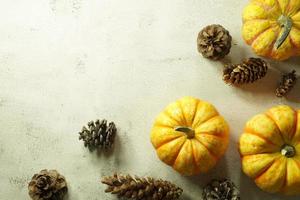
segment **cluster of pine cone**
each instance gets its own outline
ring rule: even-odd
[[[204,27],[198,34],[197,43],[198,51],[206,58],[214,60],[219,60],[225,57],[230,52],[232,39],[229,32],[223,27],[220,25],[215,24]],[[233,84],[242,84],[251,83],[258,80],[262,78],[266,75],[268,69],[268,65],[263,59],[257,58],[250,58],[245,60],[239,64],[234,64],[226,65],[223,74],[223,79],[226,83]],[[283,75],[282,79],[278,87],[275,92],[277,97],[281,97],[286,96],[289,91],[293,88],[295,84],[297,79],[296,75],[294,70],[287,74]]]
[[[147,177],[143,178],[136,176],[115,174],[112,176],[107,176],[102,178],[101,182],[107,186],[105,192],[109,193],[116,194],[118,198],[123,198],[135,200],[177,200],[182,195],[183,190],[172,183],[164,180]],[[30,197],[34,200],[62,200],[67,192],[67,184],[65,178],[55,170],[43,170],[33,176],[28,186]],[[197,43],[199,52],[205,57],[215,60],[219,60],[223,58],[230,52],[231,46],[232,38],[228,31],[220,25],[211,25],[204,28],[198,35]],[[259,58],[249,58],[238,64],[234,64],[226,65],[223,72],[223,79],[226,83],[233,84],[240,84],[251,83],[262,78],[266,75],[268,68],[268,64],[263,60]],[[107,119],[88,122],[87,128],[85,125],[79,133],[79,140],[84,140],[84,146],[92,150],[99,147],[106,149],[112,147],[117,130],[114,122],[107,123]],[[227,180],[214,180],[203,189],[203,200],[240,200],[239,192],[231,181]],[[297,79],[296,71],[294,70],[287,74],[283,75],[282,79],[276,91],[277,97],[284,97],[293,87]]]

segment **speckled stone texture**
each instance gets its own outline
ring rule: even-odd
[[[253,84],[239,87],[234,87],[224,84],[222,78],[223,63],[206,60],[197,52],[197,34],[207,24],[221,24],[229,30],[233,38],[231,54],[223,61],[237,63],[247,57],[255,56],[241,38],[241,11],[248,1],[222,0],[88,0],[2,0],[0,8],[0,81],[0,200],[29,200],[27,185],[34,173],[42,169],[57,169],[68,181],[68,200],[108,200],[115,199],[110,195],[104,193],[105,186],[100,184],[100,176],[111,174],[115,171],[165,179],[173,182],[184,189],[183,200],[198,200],[202,193],[201,188],[213,178],[230,177],[240,189],[243,200],[295,200],[300,198],[266,194],[258,189],[253,182],[242,173],[237,146],[237,141],[246,121],[252,116],[280,103],[285,103],[296,108],[300,108],[300,95],[297,89],[292,90],[288,99],[277,99],[273,93],[282,72],[287,72],[300,65],[299,57],[283,63],[270,62],[273,67],[264,78]],[[226,155],[209,174],[192,177],[183,177],[164,164],[158,159],[150,142],[150,130],[155,117],[168,103],[186,95],[190,95],[212,102],[228,122],[231,128],[231,141]],[[119,131],[113,151],[105,153],[89,152],[78,139],[78,131],[89,119],[106,118],[115,122]],[[300,81],[295,87],[299,88]]]

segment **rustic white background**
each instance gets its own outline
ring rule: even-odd
[[[272,106],[283,103],[300,108],[299,83],[287,99],[280,100],[275,97],[274,91],[281,72],[286,72],[293,68],[299,68],[300,60],[295,58],[283,63],[271,62],[273,68],[264,79],[254,84],[238,88],[225,85],[222,80],[222,63],[209,61],[199,55],[196,48],[196,38],[199,30],[208,24],[220,23],[230,31],[233,37],[233,45],[231,53],[223,62],[240,62],[242,59],[254,55],[241,39],[241,12],[247,1],[225,0],[97,0],[0,0],[0,127],[0,200],[29,200],[27,193],[27,185],[33,174],[45,168],[56,169],[66,177],[69,187],[68,200],[107,200],[116,198],[103,192],[104,188],[99,182],[101,175],[110,175],[115,171],[163,178],[174,182],[184,189],[183,200],[200,200],[201,188],[213,177],[229,177],[240,187],[243,200],[296,200],[300,197],[289,198],[278,195],[269,195],[259,190],[252,181],[241,172],[240,160],[237,150],[237,140],[248,118]],[[225,156],[209,174],[192,177],[183,177],[159,161],[149,141],[149,134],[154,117],[169,103],[187,94],[209,101],[214,104],[229,123],[231,128],[231,140],[229,148]],[[119,131],[115,147],[112,153],[104,154],[90,153],[78,139],[78,132],[89,120],[105,118],[116,123]]]

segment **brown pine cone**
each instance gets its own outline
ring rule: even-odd
[[[60,175],[56,170],[43,170],[36,174],[34,175],[28,186],[29,194],[30,198],[34,200],[62,200],[64,196],[67,192],[67,184],[64,176]]]
[[[110,122],[108,125],[106,120],[105,119],[100,121],[98,120],[89,122],[88,124],[88,128],[84,126],[81,132],[79,132],[79,140],[83,140],[84,142],[84,146],[89,148],[91,151],[99,147],[106,149],[110,148],[112,146],[117,130],[115,125],[114,122]]]
[[[202,196],[203,196],[203,200],[240,200],[240,195],[238,190],[234,184],[234,183],[230,181],[225,179],[226,180],[213,180],[204,188]]]
[[[244,62],[240,64],[234,64],[225,66],[225,68],[223,71],[223,80],[227,83],[236,84],[240,84],[251,83],[257,80],[262,78],[266,75],[268,68],[268,64],[263,60],[259,58],[251,58],[244,60]]]
[[[226,29],[220,25],[209,25],[200,31],[198,35],[197,43],[198,51],[206,58],[208,58],[214,60],[218,60],[224,58],[230,52],[231,46],[232,37]]]
[[[162,179],[156,180],[149,177],[142,178],[138,177],[133,177],[129,175],[119,175],[115,174],[112,176],[103,177],[101,182],[109,186],[105,191],[106,193],[117,194],[118,198],[125,198],[135,200],[177,200],[184,190],[167,181],[161,180]]]
[[[288,92],[290,92],[292,88],[293,88],[296,83],[297,80],[296,71],[294,70],[291,72],[283,75],[280,83],[278,87],[275,92],[276,96],[278,97],[282,97],[286,96]]]

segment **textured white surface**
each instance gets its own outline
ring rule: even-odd
[[[201,57],[196,50],[196,39],[198,31],[207,24],[220,23],[230,31],[234,39],[231,54],[227,59],[236,62],[253,55],[241,39],[241,12],[247,1],[225,0],[162,0],[1,0],[0,13],[0,78],[1,82],[0,87],[0,200],[20,200],[29,199],[27,192],[27,184],[33,174],[44,168],[56,169],[66,177],[69,185],[69,200],[109,200],[115,197],[103,193],[104,187],[99,182],[101,175],[109,175],[116,171],[164,178],[175,182],[184,189],[183,200],[193,200],[200,199],[201,187],[214,177],[231,177],[240,188],[243,200],[295,200],[300,198],[266,194],[259,190],[251,180],[241,173],[240,159],[237,150],[237,141],[246,120],[255,114],[275,105],[283,103],[300,108],[299,82],[287,100],[276,99],[273,92],[280,74],[300,64],[299,57],[284,63],[272,63],[273,68],[264,79],[254,84],[238,88],[225,85],[221,79],[222,63],[212,62]],[[184,95],[191,95],[209,101],[214,104],[229,123],[231,128],[231,141],[228,151],[217,167],[208,174],[194,177],[183,177],[158,160],[149,140],[149,134],[154,117],[169,103]],[[78,139],[77,133],[89,120],[104,118],[115,121],[119,129],[119,133],[113,153],[109,155],[99,155],[89,152]]]

